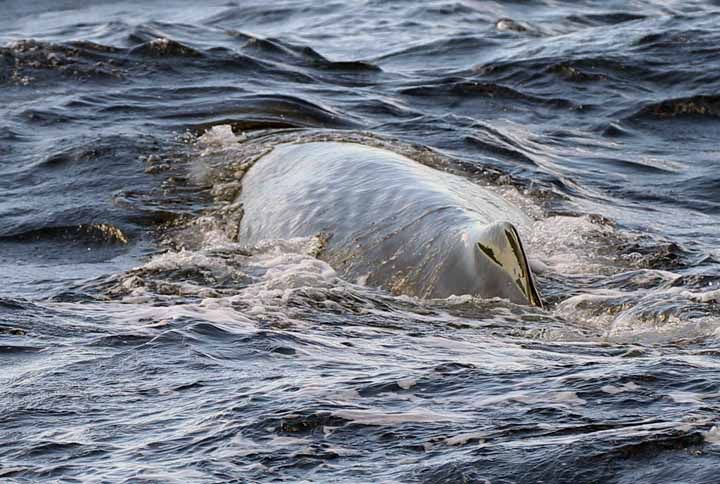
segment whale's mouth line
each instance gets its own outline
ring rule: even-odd
[[[542,300],[535,284],[534,278],[529,266],[525,252],[520,241],[519,235],[514,226],[510,225],[505,231],[509,243],[520,266],[522,277],[515,281],[518,286],[523,292],[531,303],[543,309]]]
[[[542,300],[538,291],[524,250],[517,231],[512,224],[507,224],[503,231],[505,237],[512,251],[512,258],[509,260],[502,256],[502,250],[480,242],[475,243],[480,251],[491,261],[510,276],[513,282],[526,298],[530,304],[543,308]],[[499,253],[495,253],[497,249]]]

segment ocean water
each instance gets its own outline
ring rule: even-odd
[[[720,170],[720,4],[715,1],[368,1],[189,2],[3,0],[0,5],[0,478],[4,482],[133,482],[720,483]],[[521,230],[546,307],[542,309],[465,296],[422,301],[342,279],[331,266],[315,257],[317,239],[270,240],[250,247],[237,237],[242,210],[235,202],[243,173],[256,157],[281,141],[348,140],[394,150],[487,187],[521,207],[533,222]]]

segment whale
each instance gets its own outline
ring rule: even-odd
[[[522,210],[488,189],[464,177],[437,169],[390,150],[352,142],[331,141],[278,144],[256,160],[243,176],[239,200],[243,212],[238,231],[238,241],[251,246],[265,241],[301,237],[317,237],[321,244],[317,256],[326,262],[345,280],[397,294],[429,299],[468,295],[484,298],[503,298],[517,304],[543,306],[517,227],[532,222]]]

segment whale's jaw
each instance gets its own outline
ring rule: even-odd
[[[501,222],[490,225],[483,230],[480,238],[476,243],[480,253],[488,262],[507,275],[514,289],[521,293],[527,303],[542,308],[543,304],[538,290],[519,235],[515,227],[510,222]],[[511,301],[518,298],[510,297]]]

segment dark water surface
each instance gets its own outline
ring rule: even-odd
[[[185,2],[6,0],[0,3],[0,418],[0,478],[9,482],[518,482],[715,483],[720,463],[720,248],[720,3],[713,1],[530,1]],[[547,306],[544,310],[464,296],[428,301],[399,296],[338,278],[330,266],[312,257],[316,240],[275,240],[250,248],[237,239],[239,177],[253,157],[283,140],[351,140],[393,149],[490,187],[524,209],[534,223],[521,229]]]

